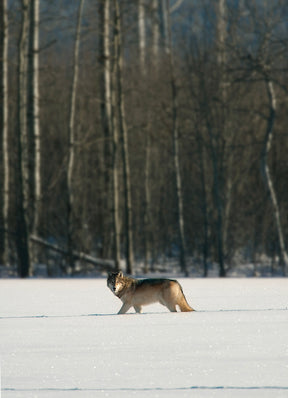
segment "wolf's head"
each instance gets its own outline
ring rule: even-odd
[[[114,294],[117,295],[118,292],[121,291],[121,290],[124,285],[124,276],[121,270],[118,272],[113,272],[108,274],[107,283],[107,285]]]

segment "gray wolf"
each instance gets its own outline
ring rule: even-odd
[[[186,300],[181,285],[176,280],[164,279],[143,279],[139,280],[126,276],[125,277],[121,271],[109,273],[107,280],[107,285],[114,294],[116,296],[124,303],[118,313],[119,314],[125,314],[132,306],[138,314],[142,312],[142,306],[158,302],[168,308],[172,312],[177,312],[176,307],[177,305],[182,312],[187,312],[194,311],[194,309],[190,307]]]

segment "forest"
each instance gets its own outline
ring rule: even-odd
[[[143,273],[156,271],[159,265],[172,261],[186,277],[196,268],[208,277],[210,264],[216,264],[219,276],[225,277],[228,271],[242,263],[254,263],[256,273],[261,264],[269,264],[272,274],[285,275],[288,269],[287,245],[288,241],[288,130],[288,2],[282,0],[127,0],[0,0],[0,125],[0,264],[23,278],[33,275],[38,264],[46,264],[48,276],[72,275],[97,267],[102,270],[123,269],[130,275],[140,268]]]

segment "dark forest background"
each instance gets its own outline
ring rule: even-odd
[[[5,134],[1,128],[0,164],[0,262],[6,267],[12,267],[22,277],[33,274],[37,263],[47,264],[49,275],[72,274],[93,267],[109,270],[120,266],[119,259],[127,261],[127,271],[135,274],[135,267],[149,273],[165,260],[173,258],[186,276],[196,267],[205,275],[209,275],[209,264],[216,263],[219,267],[219,275],[224,276],[230,268],[246,262],[254,263],[256,270],[260,263],[269,263],[276,274],[284,274],[287,267],[288,217],[288,130],[288,3],[283,0],[262,1],[228,0],[128,0],[68,1],[39,0],[39,23],[32,17],[36,1],[8,1],[6,26],[8,30],[8,57],[3,50],[5,20],[1,19],[1,75],[3,84],[3,65],[8,65],[8,90],[1,89],[1,110],[7,94],[8,101],[8,140],[5,145]],[[38,116],[33,113],[33,84],[39,87],[39,137],[35,132],[33,124]],[[39,61],[38,83],[33,77],[33,58],[37,52]],[[38,49],[31,45],[35,28],[39,35]],[[41,145],[37,164],[35,137]],[[36,184],[40,184],[40,195],[35,193]],[[70,104],[73,94],[75,99],[74,107]],[[9,176],[8,192],[4,187]],[[1,0],[3,12],[6,3]],[[75,52],[77,41],[79,53]]]

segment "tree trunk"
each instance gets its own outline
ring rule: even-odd
[[[177,213],[177,218],[179,234],[180,256],[180,266],[183,273],[188,277],[188,272],[186,262],[186,245],[185,228],[184,221],[183,198],[183,193],[179,157],[179,132],[178,103],[178,93],[176,83],[174,60],[172,49],[172,40],[171,23],[169,17],[169,1],[167,0],[166,5],[167,14],[168,22],[168,50],[170,67],[171,81],[172,105],[172,118],[173,126],[172,130],[173,138],[173,155],[175,175],[176,191]]]
[[[138,0],[138,18],[139,50],[140,66],[142,75],[145,76],[146,74],[146,42],[145,21],[145,0]]]
[[[222,188],[225,199],[222,199],[222,205],[223,209],[222,212],[223,218],[222,229],[223,257],[227,256],[228,252],[228,236],[230,215],[232,203],[232,192],[233,188],[232,179],[233,155],[232,149],[233,141],[235,133],[235,129],[228,129],[228,120],[230,120],[227,107],[227,89],[228,85],[226,68],[227,58],[226,44],[227,40],[227,9],[226,0],[218,0],[217,21],[217,32],[218,48],[217,57],[219,72],[219,92],[220,106],[219,110],[220,114],[220,121],[223,140],[227,144],[223,150],[223,157],[226,161],[226,172]]]
[[[114,47],[113,68],[111,82],[111,125],[113,142],[112,161],[112,174],[113,190],[112,188],[113,202],[112,210],[113,216],[113,231],[114,251],[115,271],[120,269],[121,252],[120,245],[120,217],[119,194],[119,178],[118,173],[119,151],[119,130],[117,116],[118,107],[117,104],[117,92],[118,70],[117,60],[119,48],[119,33],[117,27],[117,14],[115,17],[115,24],[113,34],[114,43]],[[115,0],[114,1],[114,8],[115,6]]]
[[[224,261],[223,238],[223,217],[222,202],[220,194],[220,186],[219,177],[218,170],[219,172],[218,160],[216,159],[216,155],[214,155],[213,163],[214,163],[213,172],[214,170],[214,196],[216,204],[217,214],[216,228],[217,234],[217,248],[219,267],[219,277],[225,277],[226,273]]]
[[[120,269],[121,252],[120,251],[120,220],[119,211],[120,213],[119,204],[119,193],[118,170],[118,162],[119,154],[118,156],[119,148],[119,136],[117,122],[115,115],[116,110],[113,104],[112,108],[113,122],[112,128],[113,136],[112,169],[113,193],[113,206],[112,210],[113,216],[113,227],[114,253],[113,257],[115,262],[115,269],[118,270]],[[116,93],[113,87],[112,94],[112,104],[116,102]]]
[[[120,248],[120,221],[119,194],[119,179],[118,175],[119,147],[119,135],[116,116],[116,92],[114,87],[111,92],[112,100],[112,118],[113,122],[112,125],[113,141],[112,162],[112,166],[113,200],[112,214],[113,222],[113,238],[114,244],[113,251],[114,255],[113,256],[115,264],[115,270],[120,270],[121,251]],[[116,73],[113,71],[113,75]],[[113,79],[114,82],[114,76]]]
[[[223,200],[222,195],[223,191],[222,176],[220,173],[219,161],[218,140],[212,132],[212,126],[209,125],[208,128],[211,148],[213,167],[213,194],[216,207],[217,216],[216,220],[217,250],[219,266],[219,277],[225,277],[226,273],[224,261],[223,225]],[[225,18],[226,12],[225,0],[219,0],[218,3],[217,24],[218,46],[218,66],[221,74],[219,87],[222,106],[219,111],[221,115],[222,125],[218,126],[222,131],[222,137],[225,137],[226,109],[226,86],[224,69],[225,67],[225,56],[226,28]]]
[[[99,23],[100,27],[99,50],[99,61],[100,65],[99,74],[99,83],[101,103],[100,102],[101,116],[101,121],[104,134],[104,183],[106,196],[105,197],[105,205],[106,205],[103,217],[104,218],[103,223],[104,227],[103,234],[103,258],[111,256],[111,206],[113,206],[111,202],[111,182],[113,178],[111,171],[113,167],[112,166],[112,130],[111,97],[111,75],[110,42],[110,27],[111,23],[110,18],[110,0],[102,0],[99,4]]]
[[[221,67],[222,71],[222,75],[220,78],[220,83],[225,83],[225,81],[226,80],[224,76],[223,70],[223,66],[225,66],[226,60],[226,52],[225,48],[227,33],[226,12],[226,0],[218,0],[217,20],[217,24],[218,54],[218,65]],[[223,91],[225,91],[225,84],[224,85]]]
[[[209,250],[208,229],[209,224],[208,219],[208,207],[207,200],[206,181],[205,158],[205,151],[200,134],[198,131],[197,135],[197,139],[198,149],[200,168],[201,184],[202,196],[201,200],[202,204],[203,222],[203,244],[202,248],[203,256],[203,261],[204,269],[203,276],[206,277],[208,276],[208,254]]]
[[[2,0],[0,3],[0,16],[1,20],[0,41],[0,58],[2,58],[2,62],[0,62],[0,77],[1,75],[0,98],[2,111],[1,115],[2,139],[3,163],[3,207],[2,211],[4,231],[2,237],[3,246],[1,243],[3,250],[0,254],[0,262],[7,265],[9,264],[9,245],[8,232],[9,200],[10,196],[9,189],[9,178],[10,174],[9,165],[8,130],[8,9],[7,0]]]
[[[110,0],[104,0],[99,2],[100,26],[99,55],[101,67],[100,76],[101,104],[101,113],[102,123],[104,131],[105,137],[105,141],[109,142],[110,138],[111,130],[111,72],[110,49]]]
[[[114,262],[110,260],[106,260],[101,258],[96,258],[82,252],[78,252],[73,250],[73,254],[74,258],[90,263],[96,266],[101,266],[101,268],[103,268],[107,271],[113,271],[114,269]],[[40,237],[31,235],[30,239],[34,244],[38,244],[46,248],[64,255],[67,256],[68,254],[66,250],[41,238]]]
[[[283,234],[280,215],[280,211],[278,203],[277,197],[272,178],[268,162],[268,158],[269,152],[271,148],[273,136],[273,128],[275,120],[277,103],[276,96],[274,88],[274,84],[270,78],[266,76],[266,81],[265,81],[269,103],[269,116],[267,121],[267,125],[263,148],[261,158],[261,165],[264,177],[265,182],[267,186],[269,192],[273,210],[277,231],[280,249],[280,258],[283,270],[283,274],[286,275],[286,269],[288,265],[288,258],[285,246],[284,236]]]
[[[31,233],[35,235],[39,234],[41,190],[41,144],[39,110],[39,0],[32,0],[30,4],[30,30],[29,69],[28,73],[29,85],[29,109],[28,116],[29,138],[30,140],[31,138],[32,156],[33,173],[31,173],[29,186],[34,190],[31,201]],[[37,262],[38,258],[38,250],[34,245],[33,250],[30,247],[31,258],[33,255],[33,262]]]
[[[158,0],[152,0],[152,47],[153,61],[154,67],[157,67],[159,59],[159,40],[160,36],[159,21],[159,17]]]
[[[206,119],[207,130],[208,132],[210,144],[211,156],[213,171],[213,197],[216,209],[216,236],[217,254],[219,266],[219,277],[226,277],[226,271],[224,262],[223,243],[223,204],[221,196],[222,188],[221,184],[221,180],[219,172],[219,161],[217,152],[218,144],[217,137],[213,134],[212,127],[208,119]]]
[[[170,41],[171,37],[170,14],[170,1],[165,0],[161,0],[161,7],[162,27],[162,37],[164,50],[165,54],[169,56],[171,47],[171,43]]]
[[[76,35],[74,48],[73,69],[73,78],[71,90],[71,98],[69,114],[69,122],[68,139],[69,144],[68,153],[67,186],[67,236],[68,258],[69,265],[73,270],[74,266],[73,250],[74,238],[74,196],[73,177],[75,154],[75,122],[76,98],[78,82],[79,60],[79,52],[81,28],[82,14],[85,0],[80,0],[78,11]]]
[[[212,156],[213,172],[213,195],[215,203],[217,215],[216,222],[216,231],[217,247],[217,251],[219,267],[219,277],[225,277],[226,273],[224,261],[223,242],[223,205],[221,197],[221,185],[219,171],[219,161],[217,157],[217,151],[216,153],[217,143],[214,138],[211,129],[210,125],[209,132],[211,147]]]
[[[29,246],[29,216],[28,212],[29,194],[29,164],[27,120],[27,115],[28,79],[27,75],[28,71],[28,48],[29,26],[29,17],[30,13],[29,6],[29,0],[22,0],[22,23],[19,46],[18,82],[18,127],[17,135],[18,147],[18,164],[17,170],[18,182],[17,186],[18,190],[17,199],[17,233],[16,242],[18,258],[18,274],[22,277],[27,277],[31,272]]]
[[[120,13],[118,0],[114,0],[115,8],[116,26],[115,26],[118,38],[115,37],[116,42],[119,46],[115,55],[115,62],[117,62],[117,82],[118,104],[119,125],[120,131],[120,137],[122,153],[123,163],[124,193],[125,214],[125,218],[126,256],[126,263],[127,261],[126,272],[129,274],[133,274],[133,265],[134,261],[133,246],[133,233],[132,210],[131,189],[130,172],[129,157],[128,136],[126,123],[125,106],[123,86],[123,53]]]
[[[151,209],[150,186],[150,161],[151,153],[150,130],[150,122],[149,126],[146,132],[146,145],[145,168],[145,193],[144,212],[144,216],[145,234],[144,238],[145,242],[145,260],[144,269],[145,273],[149,272],[151,260]]]

